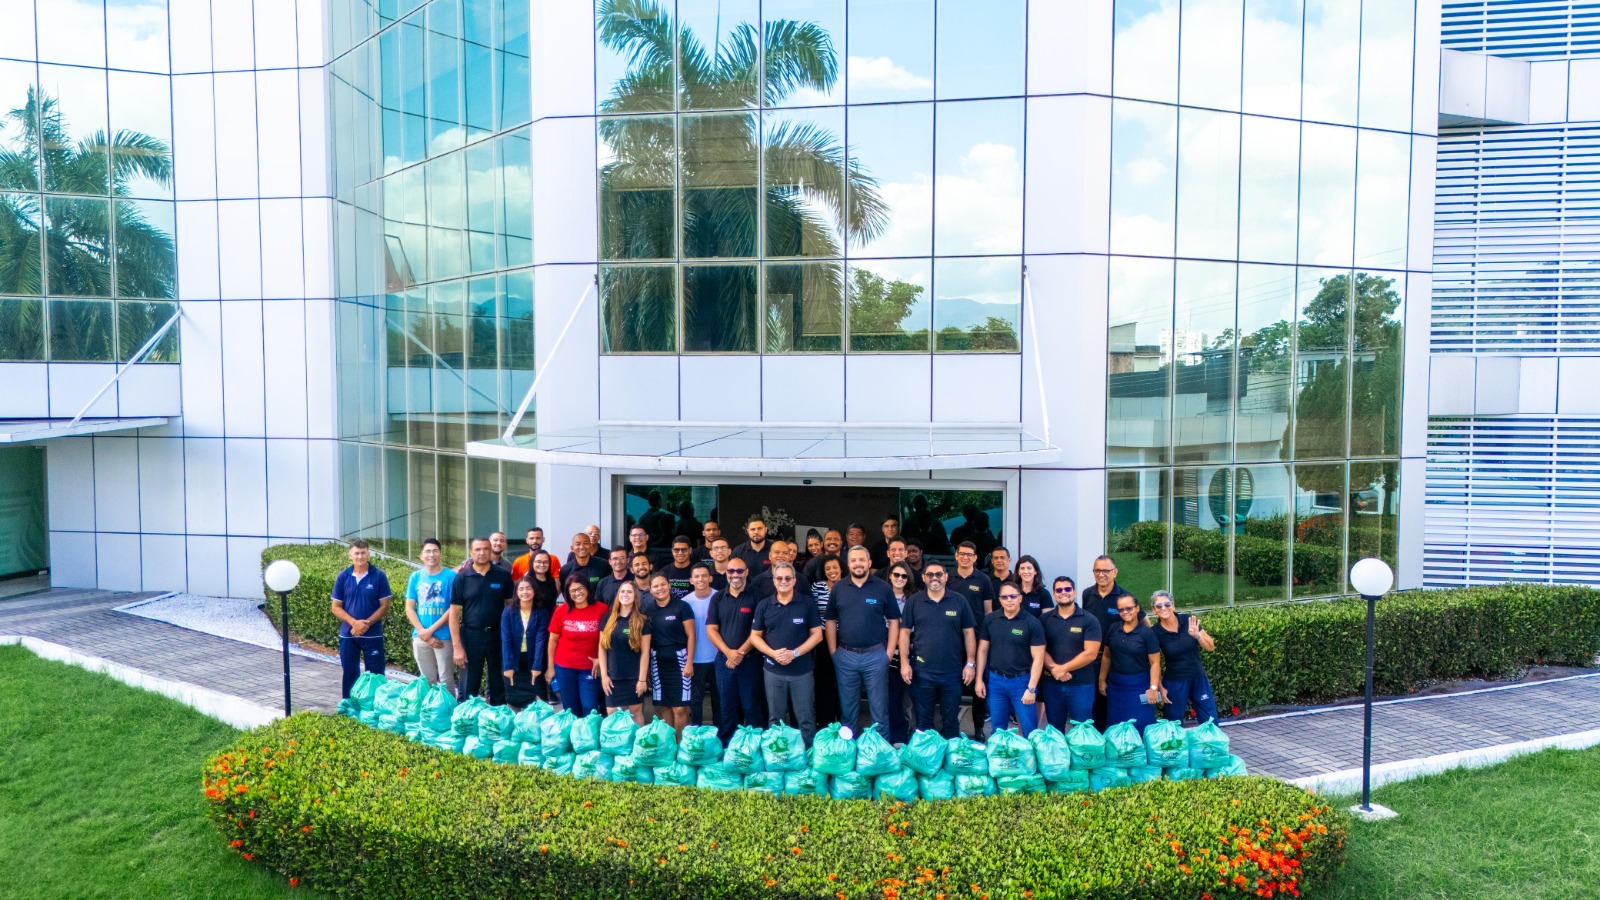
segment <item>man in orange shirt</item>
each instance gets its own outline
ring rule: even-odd
[[[544,530],[538,526],[533,526],[528,529],[526,537],[526,543],[529,548],[529,552],[518,557],[512,565],[511,570],[513,581],[526,576],[534,552],[541,550],[544,542]],[[550,554],[551,565],[550,576],[557,584],[561,584],[560,564],[555,554]]]

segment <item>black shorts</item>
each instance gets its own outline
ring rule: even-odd
[[[650,677],[653,704],[659,707],[689,707],[692,693],[691,679],[684,675],[684,668],[689,662],[687,647],[660,651],[652,651]]]

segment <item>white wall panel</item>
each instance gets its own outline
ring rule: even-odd
[[[217,196],[224,199],[258,197],[258,125],[254,75],[248,72],[219,74],[215,76],[216,118]]]
[[[141,562],[142,582],[139,589],[146,591],[187,591],[187,581],[186,538],[181,534],[157,534],[145,533],[141,538]]]
[[[210,199],[217,196],[216,124],[215,120],[213,75],[208,74],[176,76],[172,78],[173,172],[176,199]]]
[[[1559,363],[1557,357],[1525,357],[1521,359],[1520,390],[1518,401],[1518,412],[1525,414],[1555,414],[1557,406],[1559,381],[1558,377]]]
[[[301,148],[300,153],[304,196],[326,196],[330,194],[329,177],[328,140],[329,128],[326,102],[327,82],[325,69],[318,68],[299,70]],[[315,0],[302,0],[309,3]]]
[[[176,240],[178,264],[178,296],[185,300],[204,300],[217,299],[220,295],[217,207],[214,201],[189,201],[176,204],[177,227]]]
[[[597,254],[597,184],[595,119],[570,118],[539,121],[533,124],[530,134],[533,162],[532,189],[537,201],[533,205],[535,264],[594,262]]]
[[[1111,88],[1112,59],[1112,3],[1087,1],[1028,3],[1028,60],[1027,83],[1030,94],[1096,93],[1109,95]]]
[[[168,0],[168,23],[171,48],[171,64],[173,73],[209,72],[211,68],[211,21],[210,0]]]
[[[97,588],[96,540],[93,532],[61,531],[51,530],[50,535],[51,585],[55,587],[93,589]]]
[[[268,300],[262,304],[263,343],[269,350],[264,354],[265,426],[267,435],[275,438],[302,437],[306,436],[308,395],[314,392],[323,393],[332,388],[331,384],[316,385],[308,382],[307,373],[305,314],[304,300]]]
[[[1441,5],[1439,0],[1417,0],[1416,14],[1413,86],[1413,130],[1418,133],[1436,134],[1439,108]]]
[[[1560,359],[1559,366],[1560,387],[1558,401],[1558,413],[1562,415],[1600,415],[1600,390],[1596,390],[1596,385],[1600,385],[1600,356],[1568,356]]]
[[[146,438],[139,439],[138,468],[138,487],[140,530],[146,533],[182,534],[185,529],[185,479],[184,442],[178,438]]]
[[[1423,456],[1426,452],[1426,425],[1430,401],[1430,386],[1429,349],[1424,342],[1431,319],[1431,275],[1413,274],[1406,278],[1406,301],[1403,333],[1401,431],[1400,451],[1402,456]]]
[[[305,329],[304,334],[305,366],[304,373],[307,434],[313,438],[335,438],[338,431],[336,399],[336,353],[334,343],[334,300],[307,300],[304,304]]]
[[[0,365],[0,383],[5,385],[4,390],[0,390],[0,418],[46,418],[50,417],[48,365],[44,363],[7,362]]]
[[[1044,437],[1045,424],[1041,409],[1048,410],[1049,441],[1066,452],[1061,466],[1095,468],[1105,465],[1106,393],[1106,340],[1108,317],[1109,268],[1106,256],[1030,256],[1025,260],[1032,294],[1031,318],[1026,316],[1023,324],[1022,400],[1023,420],[1028,429]],[[1044,386],[1043,407],[1033,363],[1035,347],[1039,349]],[[1071,348],[1062,353],[1060,340],[1066,340]]]
[[[117,393],[114,385],[90,402],[115,375],[117,367],[112,364],[84,363],[51,363],[49,369],[50,413],[52,417],[70,419],[82,412],[91,417],[115,417],[117,413]]]
[[[302,212],[300,199],[265,199],[260,202],[261,242],[261,291],[265,299],[302,298],[305,293],[304,263],[305,252],[302,234]]]
[[[183,398],[183,428],[186,436],[219,436],[223,433],[222,336],[221,302],[186,302],[181,303],[183,315],[180,320],[182,356],[181,375]]]
[[[604,356],[599,358],[600,418],[607,421],[674,421],[680,419],[678,358],[667,356]],[[541,428],[544,421],[544,404],[540,403]]]
[[[325,46],[323,0],[297,0],[297,24],[298,64],[302,66],[321,66],[326,60],[328,55]]]
[[[261,299],[261,246],[259,202],[255,200],[226,200],[218,203],[220,280],[220,295],[223,300]]]
[[[681,392],[679,403],[680,419],[691,422],[750,422],[756,420],[761,409],[761,389],[762,369],[759,356],[684,356],[680,366]]]
[[[257,72],[255,77],[258,129],[258,150],[261,163],[259,174],[260,197],[297,197],[301,190],[301,150],[300,77],[295,69]]]
[[[262,70],[292,68],[298,64],[298,54],[295,4],[282,0],[257,0],[254,9],[254,32],[255,68]]]
[[[1550,123],[1566,121],[1567,115],[1568,85],[1568,60],[1533,62],[1530,66],[1529,109],[1529,123]]]
[[[609,357],[614,360],[633,359],[651,376],[669,373],[666,381],[608,382],[605,367],[600,363],[597,322],[598,297],[592,287],[596,269],[590,266],[544,266],[534,270],[536,365],[564,375],[559,381],[548,378],[541,384],[537,402],[539,427],[561,428],[588,425],[600,419],[657,418],[676,414],[676,359],[657,358],[647,364],[642,357]],[[668,412],[640,416],[641,406],[667,405]],[[515,387],[506,404],[513,409],[522,399],[523,387]],[[618,383],[618,389],[609,395],[604,391],[607,383]],[[574,324],[563,340],[556,346],[570,319]],[[629,363],[617,363],[621,371],[630,372]],[[653,385],[655,390],[640,390],[641,385]],[[608,398],[602,410],[601,397]]]
[[[270,543],[265,537],[228,537],[227,542],[228,597],[255,599],[263,596],[260,555]]]
[[[1038,559],[1047,583],[1057,575],[1067,575],[1080,585],[1088,583],[1094,557],[1104,552],[1105,474],[1100,470],[1024,469],[1021,473],[1016,499],[1021,543],[1007,535],[1013,555],[1030,554]]]
[[[227,528],[225,499],[227,488],[224,442],[219,438],[186,438],[184,442],[184,487],[186,527],[189,534],[225,535]]]
[[[47,474],[47,496],[51,528],[73,531],[93,531],[95,526],[95,480],[93,439],[88,437],[54,439],[45,443]]]
[[[95,511],[95,531],[136,532],[140,531],[140,491],[138,442],[136,438],[103,436],[93,438]]]
[[[182,414],[181,366],[173,364],[150,364],[130,366],[120,377],[115,389],[118,399],[118,414],[123,417],[166,416],[176,417]],[[177,329],[181,326],[175,323],[171,329]]]
[[[187,541],[188,592],[208,596],[228,596],[228,543],[226,538],[218,536],[201,536],[191,535]]]
[[[1587,122],[1600,121],[1600,59],[1575,59],[1570,62],[1569,75],[1568,120]]]
[[[932,413],[934,422],[972,423],[977,422],[1020,422],[1022,358],[1019,354],[980,355],[976,354],[935,354],[932,363]]]
[[[1398,545],[1398,563],[1395,588],[1402,590],[1420,588],[1423,583],[1423,570],[1426,505],[1426,459],[1419,457],[1400,460],[1400,482],[1401,488]]]
[[[1028,99],[1029,115],[1025,189],[1025,249],[1027,253],[1106,252],[1109,244],[1110,162],[1111,101],[1103,97],[1075,96]]]
[[[101,533],[96,536],[96,566],[98,574],[97,585],[101,590],[134,591],[140,590],[142,585],[142,555],[140,547],[140,535],[136,533]]]
[[[595,45],[593,11],[589,5],[568,0],[534,0],[531,11],[530,60],[532,82],[540,87],[532,93],[532,116],[535,121],[545,117],[592,115],[595,109],[594,49]]]
[[[228,436],[262,436],[265,432],[265,401],[262,306],[261,302],[235,301],[221,303],[222,321],[224,419]]]
[[[833,423],[844,421],[845,355],[774,355],[761,357],[761,417],[764,421]]]
[[[265,441],[260,439],[230,438],[225,440],[227,534],[232,535],[265,535],[267,531],[267,470]]]
[[[851,422],[875,423],[890,422],[930,422],[932,388],[931,355],[886,355],[857,354],[845,356],[845,420]]]
[[[255,67],[253,0],[211,0],[213,60],[216,71],[247,71]],[[283,0],[262,0],[263,4],[279,5]]]
[[[308,298],[329,298],[335,295],[332,274],[333,247],[332,228],[333,202],[325,199],[307,199],[302,201],[301,237],[304,274],[304,296]]]
[[[1431,374],[1428,380],[1429,402],[1429,413],[1435,416],[1465,416],[1473,414],[1475,402],[1476,368],[1476,356],[1464,354],[1433,354],[1430,359]],[[1416,385],[1407,379],[1405,391],[1408,396],[1418,393]],[[1407,429],[1403,428],[1403,439]]]
[[[267,492],[267,535],[301,538],[310,536],[309,525],[309,462],[306,442],[302,440],[268,440],[266,444],[267,464],[266,488]]]
[[[1413,139],[1411,147],[1410,215],[1408,232],[1407,267],[1413,271],[1430,271],[1433,267],[1433,260],[1435,169],[1438,145],[1437,138],[1418,137]],[[1425,318],[1420,321],[1426,326],[1429,320]],[[1427,331],[1413,332],[1422,335]]]

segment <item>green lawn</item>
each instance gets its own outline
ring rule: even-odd
[[[1316,896],[1349,900],[1460,900],[1467,898],[1503,898],[1507,900],[1559,900],[1600,897],[1600,747],[1582,751],[1546,751],[1487,769],[1451,772],[1382,788],[1374,793],[1374,801],[1398,811],[1400,818],[1382,822],[1353,824],[1347,864],[1334,889]],[[1347,797],[1340,805],[1351,806],[1356,800]]]
[[[237,732],[176,702],[64,664],[42,660],[20,647],[0,647],[0,860],[4,860],[1,895],[37,898],[239,898],[309,896],[306,890],[291,890],[285,879],[262,871],[234,855],[204,815],[199,773],[205,761]]]

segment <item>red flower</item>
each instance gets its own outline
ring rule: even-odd
[[[1240,708],[1237,706],[1233,706],[1231,709],[1231,713],[1236,716],[1240,714]]]
[[[292,877],[288,880],[291,887],[297,887],[299,882],[298,877]]]

